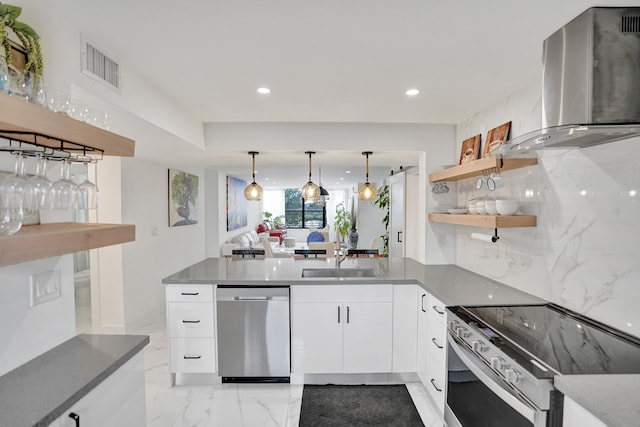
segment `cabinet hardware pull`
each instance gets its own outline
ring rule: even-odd
[[[341,311],[340,306],[337,307],[338,317],[338,323],[340,323],[340,315]]]
[[[74,420],[75,424],[76,427],[80,427],[80,416],[77,414],[73,412],[72,412],[67,416],[72,419]]]
[[[430,381],[433,386],[438,392],[442,392],[442,389],[438,388],[435,383],[434,380],[435,379],[431,379]]]
[[[350,319],[350,308],[351,307],[347,306],[347,323],[349,323]]]
[[[181,322],[186,323],[190,323],[195,324],[200,323],[200,320],[184,320]]]
[[[199,292],[192,293],[188,292],[181,292],[181,295],[186,296],[195,296],[199,295]]]
[[[432,341],[435,346],[440,349],[443,349],[443,346],[439,345],[436,340],[435,338],[436,337],[432,338]]]
[[[438,314],[443,315],[446,313],[443,311],[439,311],[436,305],[433,305],[432,307]]]
[[[422,294],[421,299],[421,309],[423,312],[427,312],[426,311],[424,307],[424,299],[426,296],[426,294]]]
[[[195,356],[186,356],[186,355],[182,357],[186,360],[196,360],[201,358],[202,357],[201,355]]]
[[[398,231],[397,234],[397,242],[400,243],[402,242],[401,237],[402,233],[403,233],[402,231]]]

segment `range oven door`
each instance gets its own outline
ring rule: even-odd
[[[449,331],[448,338],[449,349],[448,354],[447,402],[445,421],[449,427],[459,426],[468,427],[533,427],[542,427],[546,426],[547,411],[541,410],[509,386],[467,346],[457,341]]]

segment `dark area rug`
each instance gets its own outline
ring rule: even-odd
[[[299,427],[347,426],[351,427],[364,426],[396,426],[400,427],[423,426],[421,419],[405,386],[401,385],[305,385],[303,391],[300,421]]]

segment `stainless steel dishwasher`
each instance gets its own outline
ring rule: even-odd
[[[251,287],[220,285],[217,289],[218,370],[223,382],[290,382],[290,320],[289,287]]]

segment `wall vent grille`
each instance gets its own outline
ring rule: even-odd
[[[120,66],[118,62],[104,53],[89,42],[84,41],[83,44],[83,59],[82,57],[83,72],[92,77],[106,84],[117,92],[119,92],[120,86]]]
[[[621,16],[621,29],[623,33],[640,33],[640,16]]]

